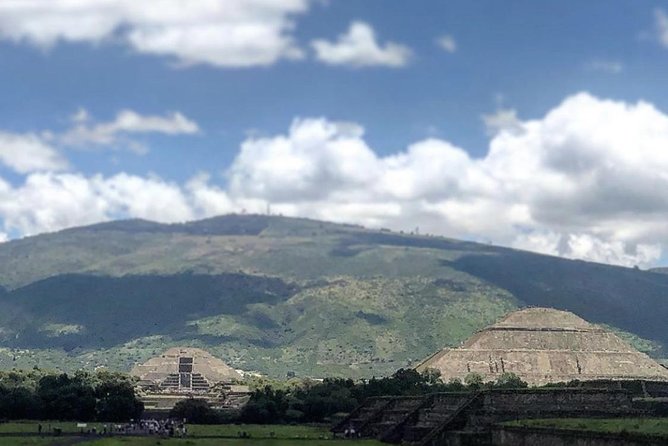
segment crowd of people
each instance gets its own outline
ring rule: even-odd
[[[104,424],[100,426],[99,431],[97,426],[88,427],[86,422],[78,425],[81,434],[96,435],[100,435],[104,436],[111,435],[157,436],[166,437],[186,437],[188,432],[186,423],[182,420],[166,419],[146,419],[122,424]],[[63,431],[61,427],[52,427],[51,424],[44,426],[40,423],[37,427],[39,435],[46,433],[56,435],[61,435]]]
[[[142,420],[137,423],[130,423],[131,426],[137,425],[140,432],[144,432],[144,434],[174,437],[185,437],[187,434],[187,427],[185,422],[171,419],[163,419],[159,420],[153,419],[149,419],[145,420]]]

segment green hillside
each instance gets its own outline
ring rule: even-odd
[[[303,219],[249,215],[230,215],[184,224],[166,225],[138,220],[120,221],[67,230],[0,244],[0,367],[58,367],[66,370],[104,365],[122,371],[172,345],[203,346],[237,368],[260,371],[277,377],[293,371],[302,376],[382,376],[427,356],[444,345],[455,345],[512,309],[530,304],[570,310],[593,322],[606,324],[622,332],[627,339],[656,357],[664,357],[668,340],[668,275],[557,258],[446,238],[408,235]]]

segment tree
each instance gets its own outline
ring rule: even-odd
[[[37,395],[41,401],[42,411],[42,417],[46,419],[73,420],[89,421],[95,418],[96,400],[92,386],[84,382],[84,377],[75,374],[72,379],[66,374],[59,375],[49,375],[40,379],[37,390]]]
[[[335,413],[342,412],[350,412],[358,405],[358,401],[353,395],[352,391],[354,384],[351,380],[339,379],[325,379],[322,383],[306,386],[292,393],[290,403],[291,410],[286,413],[293,421],[297,414],[301,412],[301,421],[314,422],[322,422],[327,417]]]
[[[195,399],[191,398],[177,402],[174,407],[170,412],[170,417],[178,419],[186,419],[188,423],[199,424],[209,424],[216,423],[218,420],[217,412],[203,399]]]
[[[140,418],[144,408],[144,404],[136,398],[134,387],[131,382],[125,375],[106,373],[100,373],[96,376],[97,386],[95,389],[95,395],[97,399],[97,419],[101,421],[127,421],[133,419]]]
[[[499,388],[524,388],[529,387],[527,383],[521,380],[516,374],[509,372],[504,372],[497,380],[494,387]]]
[[[39,416],[40,408],[39,402],[34,393],[30,389],[23,387],[8,388],[0,385],[0,419],[31,419]]]
[[[265,386],[265,388],[256,390],[252,395],[248,403],[243,409],[240,417],[243,422],[250,423],[264,424],[279,423],[285,421],[286,413],[290,405],[285,391],[281,390],[275,390],[269,386]]]
[[[481,375],[477,373],[473,372],[466,375],[464,381],[465,383],[470,389],[475,390],[479,389],[483,386],[484,382],[482,375]]]
[[[466,387],[459,378],[451,378],[447,384],[447,390],[453,392],[465,391]]]

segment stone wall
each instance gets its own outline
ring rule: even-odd
[[[641,435],[625,434],[623,435],[548,428],[505,427],[493,427],[491,434],[492,446],[533,446],[537,445],[544,446],[664,446],[668,443],[668,439]]]
[[[485,391],[467,410],[467,421],[466,430],[488,430],[490,426],[499,422],[519,419],[609,417],[639,415],[638,410],[633,407],[632,397],[630,393],[624,390],[580,389],[557,388],[555,389],[531,389],[499,390]]]
[[[642,416],[645,412],[634,407],[631,391],[616,389],[560,388],[533,389],[486,390],[476,393],[449,393],[410,397],[390,397],[370,399],[332,430],[337,434],[341,434],[345,428],[353,426],[358,434],[366,438],[375,438],[394,443],[404,442],[426,446],[434,446],[459,442],[470,444],[481,439],[474,434],[489,433],[492,427],[499,422],[521,419],[550,418],[581,418]],[[452,435],[453,431],[463,432],[456,438]]]

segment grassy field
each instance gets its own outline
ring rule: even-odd
[[[188,437],[216,437],[237,438],[241,432],[246,432],[254,439],[308,439],[329,440],[332,436],[328,426],[282,425],[253,425],[232,424],[228,425],[188,425]],[[77,433],[82,430],[76,427],[77,422],[39,421],[26,420],[17,422],[0,423],[0,433],[15,433],[19,434],[28,433],[37,433],[40,422],[44,433],[52,432],[53,428],[61,428],[63,433]],[[98,432],[103,430],[104,423],[87,423],[86,431],[95,427]],[[114,423],[106,423],[109,426]]]
[[[0,423],[0,434],[13,433],[38,433],[38,426],[41,422],[43,429],[43,433],[52,433],[54,428],[60,428],[63,433],[77,433],[81,431],[81,429],[76,427],[77,422],[42,421],[20,421],[14,422]],[[89,422],[84,430],[88,430],[94,428],[100,433],[105,423],[91,423]],[[107,423],[108,426],[113,423]]]
[[[374,440],[345,440],[291,439],[201,439],[167,439],[151,437],[121,437],[86,440],[82,441],[81,437],[0,437],[0,445],[5,446],[67,446],[71,445],[90,446],[157,446],[161,445],[176,446],[216,446],[220,445],[235,446],[290,446],[294,445],[307,446],[344,446],[348,445],[369,446],[379,446],[383,444]]]
[[[64,441],[68,441],[68,439],[60,438],[54,438],[27,437],[0,437],[0,443],[4,446],[60,446],[65,444]]]
[[[506,423],[508,425],[515,426],[538,427],[549,427],[611,433],[617,433],[626,432],[660,436],[668,438],[668,418],[626,418],[622,419],[553,419],[523,420]]]
[[[323,426],[283,425],[188,425],[189,436],[185,439],[167,439],[152,437],[122,437],[87,439],[72,436],[54,437],[0,437],[0,445],[5,446],[68,446],[72,444],[94,446],[148,446],[159,445],[182,446],[210,446],[219,445],[242,446],[285,446],[297,444],[304,446],[344,446],[352,441],[333,440],[328,428]],[[0,434],[14,433],[19,434],[36,433],[39,422],[35,421],[0,423]],[[44,432],[54,427],[60,427],[64,433],[75,433],[80,431],[75,422],[41,422]],[[354,443],[363,446],[376,446],[381,443],[370,440],[361,440]],[[99,432],[104,423],[88,423],[87,429],[96,427]],[[245,432],[251,437],[244,439],[238,438],[241,432]]]
[[[238,437],[240,432],[247,432],[252,438],[259,439],[311,439],[326,440],[331,439],[332,435],[328,426],[278,425],[188,425],[188,435],[192,437]]]
[[[340,446],[350,445],[369,446],[378,446],[384,444],[374,440],[306,440],[284,439],[185,439],[176,439],[138,438],[112,438],[97,440],[90,442],[76,443],[81,446],[156,446],[160,445],[179,446],[216,446],[220,445],[239,446],[292,446],[296,445],[303,446],[331,446],[335,445]]]

